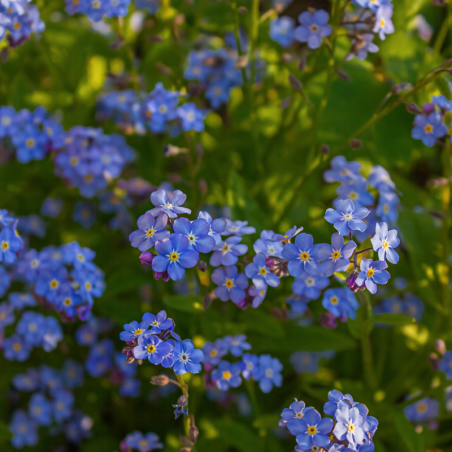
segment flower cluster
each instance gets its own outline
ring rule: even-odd
[[[378,47],[372,42],[375,34],[379,35],[380,39],[384,40],[387,34],[394,33],[394,27],[392,22],[393,6],[389,0],[353,0],[354,4],[361,9],[345,13],[341,19],[340,25],[344,26],[347,30],[347,36],[352,38],[351,50],[346,59],[351,59],[356,56],[360,61],[366,58],[368,52],[373,53],[378,52]],[[290,47],[294,41],[305,43],[311,49],[318,49],[322,43],[322,39],[332,34],[332,27],[328,25],[329,15],[324,9],[317,10],[310,8],[299,15],[298,20],[300,24],[298,27],[292,17],[282,16],[273,20],[270,25],[270,38],[284,47]]]
[[[9,265],[15,263],[24,245],[23,241],[17,231],[18,220],[8,214],[7,209],[0,209],[0,269],[2,265]],[[0,296],[7,291],[2,289],[2,287],[8,288],[10,284],[6,284],[6,279],[2,284],[2,278],[0,278]]]
[[[379,305],[375,306],[374,311],[377,314],[383,313],[400,314],[404,314],[415,319],[417,321],[421,320],[424,309],[424,305],[421,299],[412,293],[406,293],[401,296],[396,295],[388,298],[384,298]]]
[[[161,311],[156,315],[149,313],[144,314],[141,322],[134,321],[124,325],[124,330],[120,335],[120,339],[126,342],[127,346],[123,349],[123,353],[127,356],[127,362],[131,363],[136,360],[140,365],[146,359],[153,364],[160,365],[165,368],[172,368],[176,375],[182,375],[188,373],[195,374],[201,371],[201,363],[205,356],[202,351],[194,348],[193,342],[189,339],[182,340],[174,331],[175,327],[175,323],[172,319],[168,318],[165,311]]]
[[[0,3],[0,41],[6,37],[8,43],[11,48],[16,48],[21,45],[30,38],[31,33],[41,33],[45,28],[45,24],[40,18],[39,9],[34,5],[30,5],[30,0],[2,0]]]
[[[159,437],[155,433],[151,433],[143,434],[139,431],[135,431],[127,436],[121,444],[121,451],[125,452],[129,452],[134,450],[143,451],[149,452],[156,449],[162,449],[163,445],[159,441]]]
[[[39,427],[49,427],[55,434],[60,432],[64,434],[68,442],[78,444],[82,438],[89,436],[92,420],[74,407],[75,398],[72,391],[83,384],[84,378],[83,368],[76,361],[66,360],[61,370],[57,370],[48,366],[42,366],[38,369],[30,368],[24,373],[15,375],[12,381],[14,388],[18,391],[32,393],[28,403],[28,411],[16,410],[13,414],[9,427],[13,435],[11,442],[15,448],[21,448],[26,445],[35,446],[39,441],[38,432]]]
[[[437,140],[447,135],[448,133],[448,128],[445,123],[446,119],[445,118],[448,113],[452,112],[452,101],[448,101],[444,95],[432,96],[432,102],[428,103],[422,105],[422,111],[414,105],[413,107],[418,113],[415,118],[412,131],[412,138],[420,140],[427,146],[431,147],[436,144]]]
[[[75,336],[78,343],[83,346],[89,346],[90,348],[85,364],[86,371],[92,376],[98,378],[108,376],[110,381],[116,386],[120,386],[119,391],[120,395],[124,397],[138,397],[140,393],[141,381],[135,378],[137,371],[137,364],[132,362],[130,366],[125,356],[120,352],[115,352],[114,342],[110,339],[99,339],[99,336],[111,330],[112,326],[112,322],[106,319],[91,317],[88,322],[77,329]]]
[[[264,355],[258,356],[243,352],[251,350],[251,345],[247,343],[245,334],[235,336],[227,336],[222,339],[217,339],[214,343],[206,342],[203,347],[204,358],[203,363],[205,371],[211,371],[210,375],[206,374],[204,378],[208,387],[216,387],[222,391],[227,391],[230,387],[235,388],[240,386],[242,382],[242,377],[247,380],[252,379],[258,382],[261,390],[265,393],[269,393],[274,386],[279,387],[282,385],[282,378],[281,373],[283,366],[277,358],[273,358],[269,355]],[[231,363],[223,359],[229,353],[235,357],[241,357],[240,361],[235,363]]]
[[[350,452],[354,451],[373,452],[374,448],[373,437],[378,427],[377,419],[368,415],[369,410],[365,405],[354,401],[351,395],[345,395],[334,389],[328,393],[329,402],[325,404],[323,411],[328,417],[322,418],[320,413],[314,407],[306,407],[305,403],[296,399],[289,407],[284,409],[281,415],[280,426],[285,426],[292,435],[296,436],[297,445],[295,449],[298,452],[316,450],[320,451],[327,450],[335,452]]]
[[[135,92],[131,90],[113,91],[103,95],[98,102],[98,116],[100,120],[112,119],[119,128],[129,133],[134,132],[138,134],[143,134],[148,130],[156,134],[168,132],[171,136],[176,136],[182,131],[188,131],[193,130],[199,132],[204,131],[204,121],[207,111],[199,108],[191,101],[179,106],[179,98],[184,96],[177,91],[166,90],[161,83],[157,83],[154,90],[146,96],[142,93],[138,98]]]

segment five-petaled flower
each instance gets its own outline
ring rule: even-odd
[[[377,284],[386,284],[390,278],[390,274],[385,270],[388,265],[385,261],[373,261],[370,259],[362,259],[360,265],[361,271],[356,279],[356,284],[361,287],[364,283],[370,293],[375,294],[377,290]]]
[[[329,223],[333,224],[337,231],[343,236],[348,235],[354,230],[357,230],[362,232],[366,230],[367,224],[361,220],[368,216],[370,212],[367,208],[362,208],[355,210],[353,202],[349,199],[338,202],[337,211],[331,208],[327,209],[324,217]]]

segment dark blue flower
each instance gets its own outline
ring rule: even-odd
[[[337,210],[330,208],[325,212],[325,218],[329,223],[333,224],[340,234],[344,236],[347,235],[354,230],[357,230],[362,232],[366,230],[367,225],[361,220],[369,215],[370,211],[364,207],[356,210],[352,201],[348,199],[339,202],[337,206]]]
[[[336,272],[345,272],[350,264],[349,259],[356,247],[356,243],[350,239],[344,246],[344,237],[339,233],[332,234],[331,242],[331,246],[327,244],[319,244],[318,246],[316,255],[319,261],[323,261],[320,265],[319,270],[321,274],[327,277],[331,276]]]
[[[434,112],[427,115],[416,115],[414,122],[414,127],[412,131],[412,138],[416,139],[420,139],[425,145],[431,147],[436,143],[437,138],[441,138],[447,134],[447,127],[443,123],[443,118],[440,112]]]
[[[412,422],[421,422],[433,419],[438,417],[439,413],[439,402],[431,397],[426,397],[410,405],[404,409],[405,416]]]
[[[178,108],[177,109],[177,114],[181,121],[182,125],[182,129],[185,131],[195,130],[197,132],[202,132],[204,129],[204,120],[206,115],[206,111],[199,109],[194,103],[190,102]]]
[[[292,403],[289,408],[284,408],[281,414],[282,420],[283,420],[282,424],[287,426],[290,432],[293,427],[297,428],[297,424],[296,420],[300,420],[304,418],[305,413],[312,408],[306,408],[305,402],[296,400]]]
[[[223,302],[230,300],[237,304],[245,298],[246,294],[244,289],[248,286],[248,279],[244,273],[239,274],[236,266],[232,265],[220,268],[215,269],[211,277],[213,282],[219,286],[215,290],[215,295]]]
[[[452,379],[452,351],[446,351],[439,365],[439,370],[443,371],[446,375],[447,379],[450,380]]]
[[[330,183],[333,182],[347,182],[362,178],[362,176],[358,173],[361,168],[361,163],[353,161],[347,162],[344,156],[336,156],[331,161],[331,165],[332,169],[325,171],[323,176],[325,181]]]
[[[166,312],[162,309],[156,316],[151,313],[145,313],[142,318],[143,322],[145,322],[151,327],[150,334],[159,334],[163,331],[167,330],[172,327],[173,323],[172,319],[168,318]],[[141,323],[140,326],[141,328]]]
[[[296,440],[301,450],[309,450],[314,446],[326,448],[330,445],[331,441],[328,435],[331,431],[334,425],[334,421],[329,418],[322,419],[320,414],[315,409],[311,408],[306,410],[302,419],[296,419],[291,423],[290,432],[296,436]]]
[[[45,144],[47,140],[44,134],[37,129],[34,125],[28,124],[21,131],[13,136],[12,140],[17,149],[17,158],[20,163],[27,163],[33,160],[42,160],[45,156],[46,153],[45,148]]]
[[[159,364],[163,361],[164,357],[168,355],[172,350],[172,345],[168,342],[164,342],[154,335],[145,334],[138,337],[138,345],[133,349],[134,357],[137,359],[148,359],[151,363],[155,364]]]
[[[0,224],[6,227],[7,227],[13,224],[14,220],[14,218],[10,216],[8,216],[8,211],[5,209],[0,209]]]
[[[38,427],[37,423],[33,420],[29,418],[25,412],[21,410],[16,410],[13,414],[11,424],[10,422],[9,428],[12,432],[13,436],[11,440],[11,444],[17,449],[22,448],[26,445],[29,446],[35,446],[38,442]]]
[[[356,280],[356,284],[361,287],[364,283],[370,293],[375,294],[377,290],[377,284],[386,284],[390,277],[390,274],[385,270],[388,266],[385,261],[373,261],[370,259],[362,259],[360,263],[360,272]]]
[[[318,263],[316,258],[317,246],[314,246],[312,234],[300,233],[295,240],[295,244],[289,243],[284,246],[282,253],[283,258],[289,260],[288,269],[292,276],[297,277],[303,273],[303,270],[311,274],[316,275],[318,272]]]
[[[384,192],[380,194],[379,202],[376,211],[376,215],[381,218],[382,221],[391,223],[396,221],[398,217],[397,207],[399,203],[399,197],[394,193],[388,193]]]
[[[10,286],[11,282],[11,278],[6,270],[3,266],[0,266],[0,297],[4,295],[8,290]]]
[[[130,449],[135,449],[141,451],[151,451],[154,449],[162,449],[163,445],[159,441],[159,437],[154,433],[148,433],[145,435],[138,431],[136,431],[131,434],[127,435],[124,441]]]
[[[225,356],[228,352],[228,347],[223,339],[216,339],[215,343],[207,342],[204,344],[202,350],[204,355],[203,364],[207,363],[214,366],[218,364],[223,356]]]
[[[245,235],[252,234],[256,232],[256,228],[249,226],[247,221],[232,221],[226,218],[226,230],[221,234],[225,236],[230,235],[241,235],[239,236]]]
[[[18,335],[14,335],[4,339],[3,342],[4,355],[6,359],[11,361],[16,360],[22,362],[28,359],[31,351],[32,346],[26,342]]]
[[[211,251],[215,245],[215,239],[209,235],[210,227],[206,220],[199,218],[192,222],[185,218],[179,218],[174,221],[173,229],[175,233],[183,234],[189,240],[189,249],[202,253],[207,253]]]
[[[31,311],[27,311],[23,313],[21,318],[18,323],[16,328],[16,332],[22,336],[23,336],[26,342],[33,346],[39,346],[46,332],[45,327],[45,318],[42,314]]]
[[[218,369],[215,369],[212,373],[212,379],[216,384],[219,389],[225,391],[229,389],[230,387],[235,388],[239,386],[242,382],[240,375],[241,371],[241,367],[239,363],[232,364],[226,361],[221,361],[218,366]]]
[[[75,399],[73,394],[65,390],[60,389],[53,392],[53,414],[57,423],[61,422],[68,419],[71,416]]]
[[[189,240],[183,234],[175,233],[168,238],[158,241],[155,245],[155,249],[158,254],[152,261],[152,269],[157,272],[163,273],[162,272],[167,271],[171,279],[178,281],[184,277],[186,268],[191,268],[195,266],[199,259],[199,255],[196,251],[189,249]]]
[[[5,327],[14,323],[13,305],[12,307],[8,302],[3,302],[1,303],[0,304],[0,331],[3,331]]]
[[[273,358],[269,355],[261,355],[259,358],[259,364],[258,369],[254,376],[254,379],[259,382],[259,386],[261,390],[265,393],[269,393],[274,386],[280,387],[282,384],[282,377],[280,373],[283,367],[281,363],[277,358]]]
[[[0,233],[0,262],[4,261],[9,264],[15,262],[17,258],[16,254],[22,247],[22,243],[20,239],[16,236],[13,230],[6,226]]]
[[[353,319],[356,318],[356,310],[358,309],[359,305],[354,295],[347,289],[339,288],[334,289],[330,289],[326,290],[323,298],[322,303],[323,307],[327,309],[334,317],[338,318],[342,317],[344,318],[349,317]]]
[[[358,178],[350,182],[344,182],[338,187],[337,192],[339,198],[333,201],[333,205],[336,207],[341,200],[349,199],[353,201],[355,208],[360,208],[366,206],[372,205],[375,201],[373,196],[367,191],[367,180]]]
[[[30,399],[29,404],[29,413],[30,417],[34,420],[40,425],[47,426],[51,424],[52,420],[52,405],[46,398],[43,394],[39,393],[34,393]]]
[[[55,302],[58,309],[65,312],[69,317],[75,317],[75,307],[81,303],[81,299],[76,293],[73,288],[71,284],[63,284],[57,295]]]
[[[152,214],[148,212],[138,218],[137,223],[139,230],[132,232],[129,236],[129,240],[131,243],[132,247],[137,248],[143,252],[148,250],[153,247],[156,241],[169,238],[171,232],[164,230],[167,223],[168,217],[167,215],[160,215],[156,220]]]
[[[149,326],[149,321],[145,321],[143,320],[140,324],[136,321],[132,321],[131,323],[124,325],[124,331],[121,332],[119,336],[121,340],[126,341],[131,341],[139,337],[148,330]]]

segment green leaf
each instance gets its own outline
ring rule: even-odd
[[[201,296],[187,295],[189,296],[181,295],[176,295],[165,299],[164,304],[170,307],[180,311],[194,313],[198,313],[203,312],[203,299]]]
[[[285,336],[284,329],[280,321],[271,316],[269,313],[262,310],[256,309],[251,310],[249,309],[243,314],[243,318],[241,320],[246,326],[248,330],[255,331],[267,336],[280,338]]]
[[[385,324],[390,325],[398,326],[415,323],[415,319],[406,315],[400,314],[395,314],[384,313],[378,314],[373,316],[373,321],[376,322]]]
[[[276,415],[272,415],[271,414],[267,415],[261,416],[254,420],[252,425],[257,428],[264,429],[271,429],[275,428],[278,424],[280,417],[281,416]]]
[[[400,436],[410,452],[423,452],[424,449],[423,444],[423,439],[422,435],[417,434],[413,426],[403,413],[399,413],[395,415],[394,421],[396,428],[399,432]]]
[[[12,437],[12,433],[7,425],[1,422],[0,423],[0,443],[2,443],[6,442]]]

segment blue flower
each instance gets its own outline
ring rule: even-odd
[[[373,167],[368,179],[368,182],[371,186],[376,188],[380,191],[387,192],[391,192],[395,189],[395,185],[390,176],[387,170],[385,170],[382,166],[378,165]]]
[[[319,359],[324,358],[331,358],[334,356],[334,352],[330,351],[326,351],[322,352],[296,352],[291,355],[290,360],[295,369],[298,374],[307,373],[315,374],[318,370],[319,366]]]
[[[256,355],[252,355],[248,353],[245,353],[242,358],[242,374],[245,379],[248,380],[252,377],[255,378],[253,377],[257,374],[259,367],[259,357]]]
[[[305,402],[296,400],[292,403],[289,408],[284,408],[281,415],[283,421],[283,425],[287,425],[290,432],[292,428],[297,426],[296,419],[303,419],[306,412],[312,408],[305,408]]]
[[[52,407],[51,403],[47,400],[43,394],[39,393],[34,393],[30,399],[29,404],[29,412],[30,418],[34,419],[39,425],[48,426],[53,421],[51,416],[52,412]]]
[[[159,441],[159,437],[154,433],[148,433],[145,435],[138,431],[136,431],[131,434],[127,435],[124,441],[128,447],[132,449],[136,449],[142,451],[151,451],[154,449],[162,449],[163,445]]]
[[[403,312],[407,315],[414,318],[417,322],[421,319],[424,309],[424,305],[420,298],[415,295],[411,293],[407,293],[404,295],[403,308]]]
[[[0,304],[0,331],[4,332],[3,331],[5,327],[14,323],[13,305],[12,307],[8,302],[3,302],[1,303]]]
[[[75,361],[69,359],[65,361],[65,362],[61,371],[62,377],[64,381],[65,385],[71,388],[75,388],[81,386],[84,380],[84,373],[83,368],[80,364]],[[125,358],[125,357],[121,352],[121,355]]]
[[[216,80],[210,84],[208,88],[205,93],[205,97],[209,100],[212,108],[217,110],[221,105],[225,104],[229,101],[230,93],[230,84],[228,80]]]
[[[148,330],[149,325],[149,321],[145,321],[143,320],[140,324],[136,321],[132,321],[131,323],[124,325],[124,331],[121,332],[119,336],[121,340],[126,341],[132,341],[137,338],[141,336],[142,334]]]
[[[5,227],[0,233],[0,262],[4,261],[9,264],[15,262],[17,258],[16,254],[22,247],[22,243],[20,239],[15,235],[13,230],[7,227]]]
[[[211,251],[215,245],[215,239],[209,235],[210,227],[206,220],[199,218],[191,222],[185,218],[179,218],[174,221],[173,229],[175,233],[180,233],[187,237],[189,244],[189,249],[202,253],[207,253]]]
[[[45,320],[44,331],[44,335],[42,341],[42,346],[44,350],[48,352],[54,350],[57,346],[59,342],[63,339],[63,334],[59,321],[54,317],[48,317],[43,320]]]
[[[261,355],[259,358],[259,364],[258,369],[255,375],[254,374],[254,379],[259,382],[259,387],[264,393],[268,393],[272,390],[273,386],[280,387],[282,384],[282,377],[280,373],[283,367],[281,363],[277,358],[273,358],[269,355]]]
[[[404,409],[405,416],[412,422],[421,422],[433,419],[439,416],[439,402],[432,398],[426,397],[410,405]]]
[[[287,47],[291,45],[294,36],[295,22],[292,18],[286,16],[270,21],[270,38],[274,41],[278,43],[283,47]]]
[[[349,199],[353,201],[355,208],[360,208],[365,206],[374,204],[374,198],[367,190],[367,181],[364,179],[356,179],[351,182],[344,182],[337,188],[337,193],[340,197],[333,201],[333,205],[337,206],[341,199],[342,200]]]
[[[11,444],[17,449],[24,447],[25,445],[30,446],[35,446],[38,442],[38,426],[35,421],[29,418],[25,412],[21,410],[16,410],[13,414],[11,423],[9,427],[13,435],[11,440]]]
[[[180,206],[184,203],[186,199],[186,195],[179,190],[175,190],[174,192],[169,195],[165,190],[159,189],[151,194],[151,201],[156,207],[149,211],[153,216],[157,216],[162,213],[167,214],[169,218],[176,218],[178,213],[179,214],[185,213],[190,215],[191,210]]]
[[[354,402],[353,397],[349,394],[344,395],[340,392],[336,390],[333,390],[328,393],[328,397],[329,401],[324,406],[324,413],[328,415],[334,416],[339,406],[339,402],[344,400],[352,407],[357,407],[361,414],[366,415],[368,411],[366,406],[357,402]]]
[[[242,355],[244,350],[250,350],[251,346],[249,343],[245,342],[247,337],[242,334],[233,337],[229,336],[224,337],[225,344],[228,348],[230,352],[233,356],[238,357]]]
[[[7,137],[7,136],[11,137],[17,134],[18,130],[18,125],[15,119],[16,114],[14,108],[9,106],[0,107],[0,138]],[[0,29],[2,25],[0,21]],[[1,37],[1,31],[0,34]]]
[[[187,339],[181,342],[176,342],[174,348],[174,364],[173,369],[177,376],[188,372],[194,374],[198,373],[203,369],[200,363],[204,360],[204,355],[202,351],[198,349],[194,349],[194,346],[191,340]]]
[[[416,115],[414,122],[414,127],[412,131],[412,138],[417,139],[421,139],[425,146],[432,147],[436,142],[437,138],[441,138],[447,134],[447,127],[443,123],[443,118],[440,112],[434,112],[427,115]]]
[[[289,243],[284,246],[282,253],[283,258],[289,260],[288,269],[292,276],[297,277],[302,274],[303,270],[313,275],[318,274],[318,263],[316,258],[317,246],[314,246],[312,234],[300,233],[295,240],[295,244]]]
[[[308,309],[308,303],[310,300],[309,298],[305,296],[301,296],[296,294],[292,294],[290,298],[286,298],[286,302],[290,305],[290,309],[295,313],[300,314],[304,314]]]
[[[110,18],[115,17],[125,17],[128,13],[128,6],[131,2],[131,0],[110,0],[107,5],[106,16]]]
[[[281,242],[270,239],[263,239],[263,233],[267,231],[262,231],[261,236],[254,244],[253,247],[256,253],[259,253],[269,257],[269,256],[282,257],[281,254],[283,248],[283,244]],[[277,235],[272,232],[272,238]]]
[[[367,225],[361,220],[369,215],[370,211],[364,207],[356,210],[352,201],[348,199],[339,202],[336,210],[331,208],[327,209],[324,218],[336,228],[340,234],[344,236],[349,234],[353,230],[357,230],[361,232],[366,231]]]
[[[138,345],[133,349],[134,357],[137,359],[148,359],[152,363],[157,365],[161,363],[165,357],[171,353],[172,347],[170,343],[161,341],[159,338],[153,335],[146,334],[138,336]]]
[[[102,272],[98,271],[94,272],[90,271],[76,271],[71,274],[79,286],[79,290],[82,300],[87,302],[90,305],[92,305],[94,301],[93,297],[100,297],[104,290],[105,285],[103,279]]]
[[[397,207],[399,203],[399,197],[394,193],[386,193],[384,192],[380,194],[379,202],[376,211],[376,215],[380,217],[382,221],[387,222],[395,222],[398,216]]]
[[[30,368],[24,373],[15,375],[12,380],[13,385],[18,391],[25,392],[31,392],[36,391],[40,383],[39,378],[39,373],[36,369]]]
[[[385,261],[373,261],[370,259],[362,259],[360,265],[360,272],[356,280],[356,284],[361,287],[364,283],[370,293],[375,294],[377,290],[377,284],[386,284],[390,277],[390,274],[385,270],[388,266]]]
[[[13,136],[12,140],[17,149],[17,158],[20,163],[27,163],[33,160],[42,160],[45,156],[46,153],[45,148],[46,139],[45,135],[41,132],[33,125],[27,124],[23,129],[23,130]]]
[[[360,412],[357,407],[350,408],[348,404],[344,402],[339,402],[337,411],[335,413],[336,424],[333,431],[334,434],[339,441],[347,440],[354,450],[365,442],[365,434],[363,430],[363,425],[366,419]]]
[[[321,416],[314,408],[310,408],[305,411],[303,418],[294,420],[291,424],[290,431],[293,435],[296,435],[296,440],[301,450],[309,450],[314,446],[326,448],[330,445],[331,442],[328,436],[334,425],[333,419],[325,418],[322,420]]]
[[[213,249],[214,253],[210,256],[210,264],[215,267],[220,265],[231,266],[235,264],[238,260],[238,256],[245,254],[247,252],[248,248],[245,244],[239,244],[243,238],[239,236],[232,236],[221,242],[216,245]]]
[[[96,210],[96,206],[93,204],[81,201],[77,201],[73,212],[72,219],[76,222],[82,225],[83,229],[89,229],[95,224],[97,215]]]
[[[243,235],[254,234],[257,230],[251,226],[247,226],[249,222],[245,221],[232,221],[226,218],[226,230],[221,234],[225,236],[230,235],[238,235],[242,236]]]
[[[148,250],[153,247],[156,241],[170,237],[170,232],[165,230],[164,229],[167,223],[168,217],[167,215],[161,215],[156,219],[148,212],[138,218],[137,223],[139,230],[132,232],[129,236],[129,240],[131,243],[132,247],[137,248],[143,252]]]
[[[375,25],[372,31],[379,34],[380,39],[384,40],[386,38],[386,34],[390,34],[394,32],[394,27],[393,23],[391,19],[393,14],[393,8],[390,6],[382,6],[377,9],[376,16]]]
[[[208,363],[214,366],[218,364],[223,356],[227,355],[228,349],[227,345],[223,339],[216,339],[215,343],[207,342],[204,344],[202,349],[204,356],[203,362],[204,364]]]
[[[206,220],[209,225],[209,236],[213,237],[216,245],[221,242],[221,236],[220,234],[224,232],[226,227],[226,220],[221,218],[213,220],[211,216],[208,212],[202,211],[198,214],[198,218],[202,218],[202,219]]]
[[[95,22],[101,21],[103,17],[107,12],[108,5],[107,1],[103,0],[80,0],[79,11],[80,13],[87,14],[89,19]]]
[[[452,112],[452,101],[448,101],[444,95],[440,95],[438,96],[433,96],[432,98],[432,102],[442,110]]]
[[[175,233],[168,238],[158,241],[155,245],[155,249],[158,254],[152,261],[152,269],[157,272],[162,272],[167,271],[171,279],[178,281],[184,277],[186,268],[191,268],[195,266],[199,259],[199,255],[198,252],[189,249],[189,240],[183,234]]]
[[[330,283],[328,278],[321,276],[315,276],[305,272],[300,275],[292,285],[292,289],[295,294],[300,295],[304,295],[311,300],[317,300],[320,296],[320,291],[326,288]]]
[[[220,268],[215,269],[211,277],[213,282],[219,286],[215,290],[215,295],[223,302],[230,300],[237,304],[245,298],[246,294],[244,289],[248,286],[248,280],[245,274],[243,273],[238,274],[237,266],[232,265]]]
[[[235,388],[241,385],[242,381],[240,375],[241,371],[241,367],[239,363],[232,364],[226,361],[221,361],[218,366],[218,369],[215,369],[212,373],[212,379],[216,384],[219,389],[225,391],[229,389],[230,387]]]
[[[76,242],[66,244],[63,248],[63,255],[65,263],[69,265],[73,265],[76,270],[95,270],[96,268],[95,264],[92,261],[96,254],[94,251],[88,248],[83,248]]]
[[[42,238],[45,236],[46,230],[46,225],[44,221],[37,215],[31,215],[20,218],[20,229],[23,233],[36,236]]]
[[[275,274],[271,273],[266,265],[266,258],[264,254],[258,254],[253,258],[253,262],[246,266],[245,271],[247,277],[253,280],[253,283],[256,284],[260,281],[272,287],[276,287],[280,285],[280,280]]]
[[[53,392],[53,414],[57,423],[59,423],[69,418],[71,415],[74,403],[74,395],[67,391],[59,389]]]
[[[67,316],[71,317],[75,316],[76,311],[75,307],[81,303],[81,299],[75,292],[71,284],[64,284],[59,291],[56,298],[55,302],[58,309],[65,312]]]
[[[317,250],[317,257],[320,261],[324,261],[320,265],[319,270],[321,274],[327,277],[331,276],[336,272],[345,272],[347,269],[350,263],[349,259],[356,247],[356,243],[350,239],[344,246],[344,237],[339,233],[332,234],[331,242],[331,246],[327,244],[319,244]]]
[[[41,214],[52,218],[57,218],[61,212],[61,211],[63,207],[63,201],[59,198],[46,198],[43,203],[41,207]]]
[[[169,317],[167,320],[167,315],[165,311],[161,310],[156,316],[151,313],[145,313],[142,318],[143,322],[147,322],[151,328],[150,333],[153,334],[159,334],[164,331],[172,327],[173,322]]]
[[[6,227],[10,226],[14,222],[14,218],[9,216],[8,215],[8,211],[5,209],[0,209],[0,224]]]
[[[182,125],[182,129],[185,131],[195,130],[197,132],[202,132],[204,129],[204,120],[206,115],[206,111],[199,109],[194,103],[190,102],[178,108],[177,109],[177,116],[181,119]]]
[[[10,276],[6,270],[3,266],[0,266],[0,297],[2,297],[8,290],[10,286],[11,282]]]
[[[352,41],[352,52],[348,55],[346,59],[349,60],[356,56],[360,60],[366,59],[368,52],[372,53],[376,53],[379,49],[377,45],[372,42],[373,38],[374,38],[374,34],[370,33],[360,33],[359,38]]]
[[[301,25],[296,28],[294,34],[295,39],[301,42],[307,42],[310,49],[317,49],[321,44],[322,38],[332,35],[332,29],[330,25],[326,25],[329,19],[329,14],[324,10],[318,10],[313,14],[307,11],[304,12],[299,15],[298,19]]]
[[[443,371],[446,375],[447,379],[450,380],[452,379],[452,351],[447,351],[443,356],[443,358],[440,363],[439,366],[439,370]]]
[[[392,230],[388,232],[388,227],[387,223],[378,223],[376,227],[376,233],[371,240],[374,251],[378,252],[379,260],[384,261],[387,259],[390,263],[396,264],[399,260],[399,254],[393,249],[400,244],[400,240],[397,236],[397,230]]]
[[[325,293],[322,302],[323,307],[327,309],[334,317],[338,318],[342,317],[343,318],[349,317],[353,319],[356,318],[356,310],[358,309],[359,305],[354,296],[348,289],[337,288],[335,289],[328,289]]]
[[[35,287],[35,291],[38,295],[45,296],[49,302],[55,302],[58,292],[62,285],[67,279],[67,272],[65,267],[60,267],[55,269],[47,269],[39,274],[39,278],[37,282]]]
[[[36,313],[32,311],[27,311],[22,314],[22,316],[17,325],[16,329],[16,333],[17,333],[24,337],[25,341],[29,344],[33,346],[38,346],[41,344],[44,334],[46,333],[45,328],[45,318],[42,314]]]
[[[123,382],[119,390],[119,394],[122,396],[127,397],[138,397],[140,392],[141,385],[141,381],[136,379],[130,378],[126,378]]]
[[[26,342],[18,335],[14,335],[4,339],[3,342],[4,355],[6,359],[11,361],[16,360],[22,362],[28,359],[32,346]]]
[[[331,165],[332,169],[325,171],[323,176],[325,181],[329,183],[336,182],[347,182],[362,178],[362,176],[358,173],[361,168],[361,163],[353,161],[349,162],[342,156],[336,156],[331,161]]]

